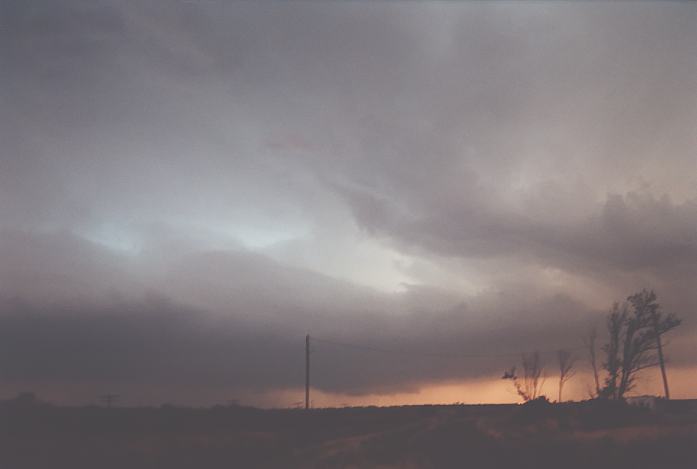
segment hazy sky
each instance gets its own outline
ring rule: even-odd
[[[302,398],[304,335],[390,351],[366,350],[318,341],[312,347],[319,404],[349,401],[410,402],[409,392],[429,400],[478,401],[516,399],[498,377],[523,351],[578,347],[584,334],[612,304],[644,286],[655,289],[663,306],[685,320],[667,347],[676,395],[687,396],[697,368],[697,6],[687,2],[471,2],[354,2],[98,1],[5,1],[0,4],[0,387],[5,396],[26,388],[59,401],[85,401],[104,391],[121,392],[127,402],[213,402],[235,397],[266,405],[288,405]],[[581,398],[587,384],[580,375],[574,397]],[[553,355],[547,355],[548,375],[554,375]],[[475,359],[446,354],[486,355]],[[650,370],[644,382],[657,383]]]

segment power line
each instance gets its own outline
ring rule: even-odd
[[[316,343],[324,343],[363,351],[399,355],[404,356],[405,355],[432,358],[463,358],[468,359],[491,358],[502,358],[521,357],[521,352],[483,353],[441,352],[419,352],[411,350],[382,348],[370,345],[339,341],[312,336],[312,340]],[[311,407],[309,399],[310,389],[309,376],[310,336],[306,334],[305,347],[306,370],[305,381],[305,410]],[[560,350],[574,351],[587,348],[584,346],[579,346],[575,347],[562,347],[554,349],[538,350],[537,353],[543,354],[552,353],[556,353]]]
[[[381,353],[422,356],[437,358],[495,358],[518,357],[522,354],[519,352],[509,352],[489,354],[481,354],[453,352],[418,352],[410,350],[403,350],[382,348],[369,345],[352,343],[320,338],[313,336],[313,340],[317,342],[321,342],[349,348]],[[561,349],[572,351],[573,350],[579,350],[586,347],[581,346],[576,347],[561,347],[553,349],[542,350],[538,350],[539,354],[555,353]]]

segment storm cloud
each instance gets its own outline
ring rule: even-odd
[[[304,334],[316,337],[316,387],[330,393],[398,393],[437,383],[492,378],[525,350],[579,346],[583,334],[612,303],[643,287],[655,288],[663,305],[685,320],[668,350],[675,367],[694,368],[697,264],[697,60],[697,6],[682,2],[595,4],[568,3],[226,2],[115,1],[9,2],[0,5],[0,357],[3,392],[69,382],[99,388],[101,383],[178,387],[195,381],[202,387],[255,392],[301,388]]]

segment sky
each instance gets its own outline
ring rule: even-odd
[[[654,288],[664,309],[683,318],[666,347],[673,396],[696,397],[697,365],[697,4],[689,2],[243,2],[178,0],[6,1],[0,6],[0,395],[29,390],[58,403],[90,403],[101,393],[116,392],[129,404],[169,402],[200,405],[232,401],[264,406],[292,406],[303,399],[305,334],[311,334],[313,405],[516,401],[515,391],[499,377],[526,352],[542,351],[549,396],[556,396],[554,351],[566,347],[578,355],[578,373],[567,385],[569,399],[586,398],[591,381],[582,340],[594,325],[602,331],[609,306],[642,288]],[[658,370],[646,370],[636,392],[660,391]]]

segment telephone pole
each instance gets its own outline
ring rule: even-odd
[[[305,392],[305,408],[306,410],[310,408],[310,337],[307,333],[305,343]]]
[[[99,400],[105,404],[109,408],[111,408],[113,404],[117,402],[118,401],[120,396],[115,394],[104,394],[106,395],[99,396]]]
[[[670,396],[667,377],[663,352],[661,336],[658,329],[658,322],[655,312],[653,316],[653,320],[654,332],[656,337],[657,347],[660,369],[662,377],[664,388],[665,398],[669,401]]]

